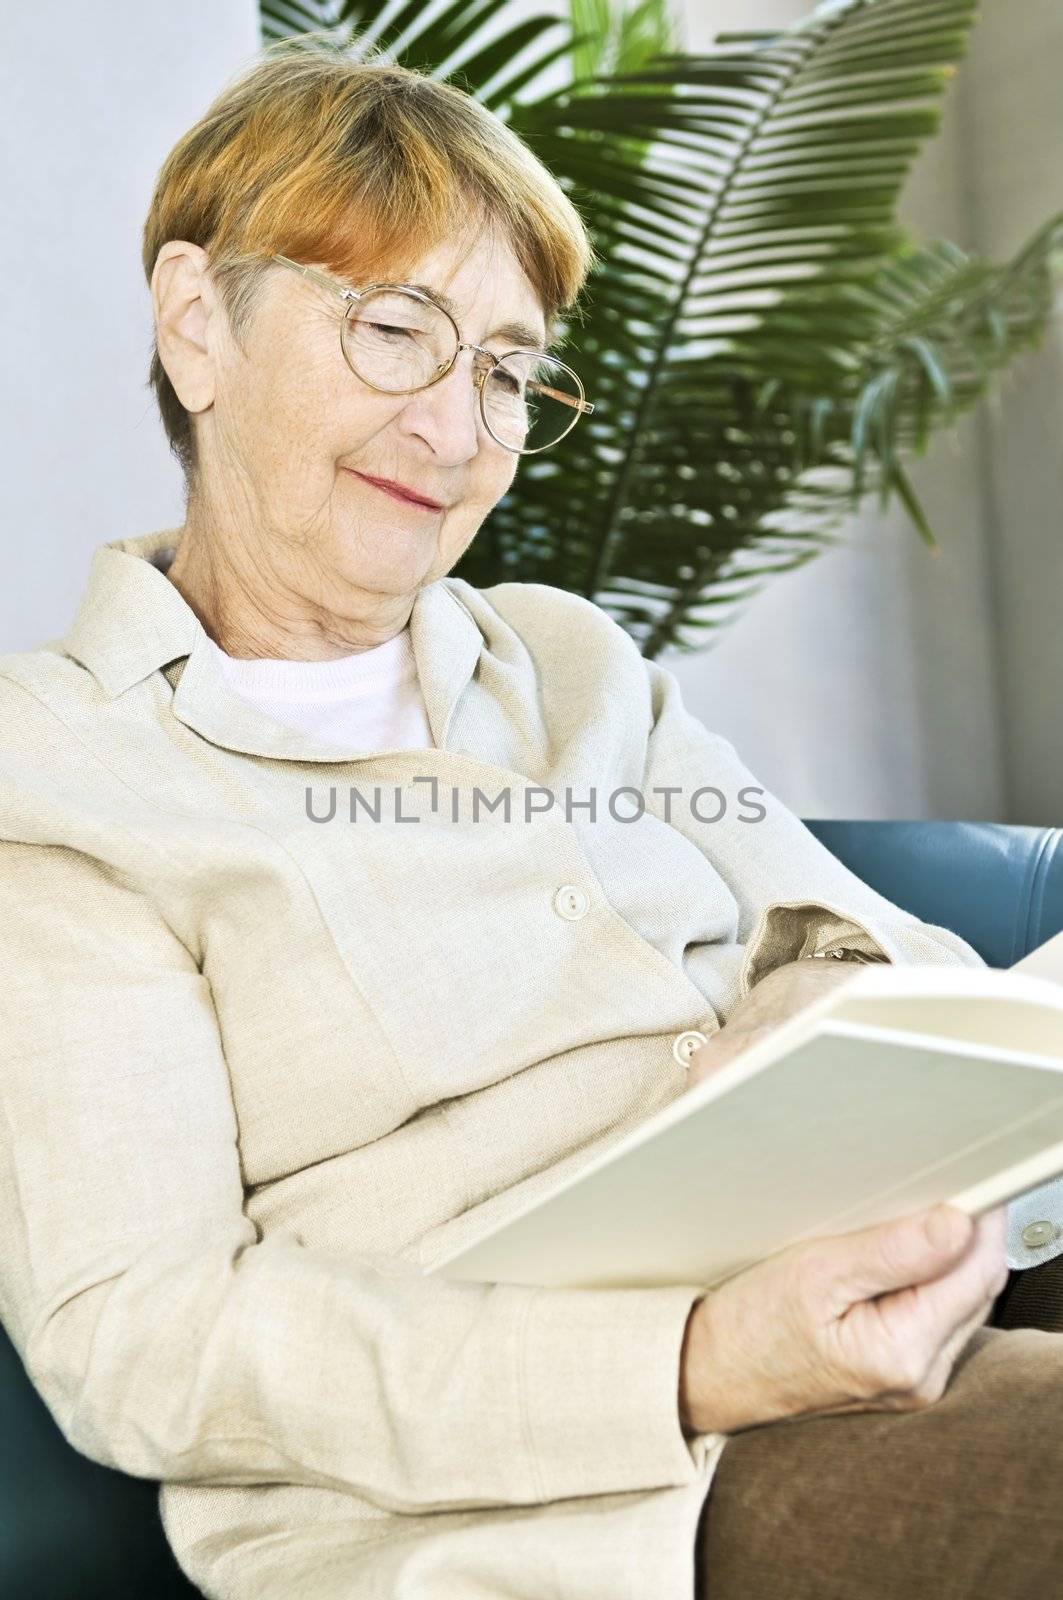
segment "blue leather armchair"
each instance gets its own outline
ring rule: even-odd
[[[67,1443],[28,1378],[10,1342],[0,1330],[0,1594],[28,1600],[190,1600],[199,1593],[183,1577],[166,1544],[157,1510],[157,1485],[109,1470],[79,1455]],[[806,819],[807,825],[838,858],[880,893],[925,921],[950,928],[967,940],[991,966],[1006,967],[1063,928],[1063,830],[970,822],[842,821]]]

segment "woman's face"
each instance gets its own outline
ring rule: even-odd
[[[513,480],[519,457],[495,442],[483,425],[472,377],[473,351],[462,350],[447,376],[428,389],[405,395],[380,394],[358,379],[346,364],[339,339],[345,302],[338,295],[280,264],[263,284],[241,351],[232,336],[197,247],[172,240],[161,253],[157,273],[160,351],[181,401],[195,413],[202,491],[211,525],[223,529],[229,550],[237,539],[246,556],[272,570],[286,590],[301,572],[313,600],[327,605],[331,588],[363,591],[379,601],[406,596],[450,570]],[[507,242],[487,232],[472,246],[447,245],[421,257],[402,279],[443,292],[453,303],[461,339],[499,352],[514,343],[495,334],[507,323],[524,322],[545,342],[543,310]],[[442,505],[438,512],[396,499],[357,474],[395,481]]]

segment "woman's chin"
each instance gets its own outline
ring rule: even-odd
[[[376,559],[366,561],[364,548],[359,545],[356,555],[349,550],[336,561],[335,568],[352,588],[382,596],[391,594],[397,598],[414,592],[433,576],[438,566],[434,541],[430,543],[389,534],[389,547]]]

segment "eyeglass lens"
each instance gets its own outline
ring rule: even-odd
[[[344,354],[353,372],[378,390],[399,393],[423,388],[452,360],[457,346],[453,325],[440,309],[400,289],[373,290],[351,307],[342,329]],[[497,440],[513,450],[532,452],[557,442],[578,421],[579,409],[564,402],[564,396],[579,400],[579,388],[565,366],[543,355],[509,352],[484,376],[483,411]],[[478,370],[486,359],[475,354]]]

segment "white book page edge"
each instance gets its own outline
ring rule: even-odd
[[[1040,945],[1006,970],[1011,973],[1018,973],[1054,982],[1058,985],[1063,985],[1063,930]]]

